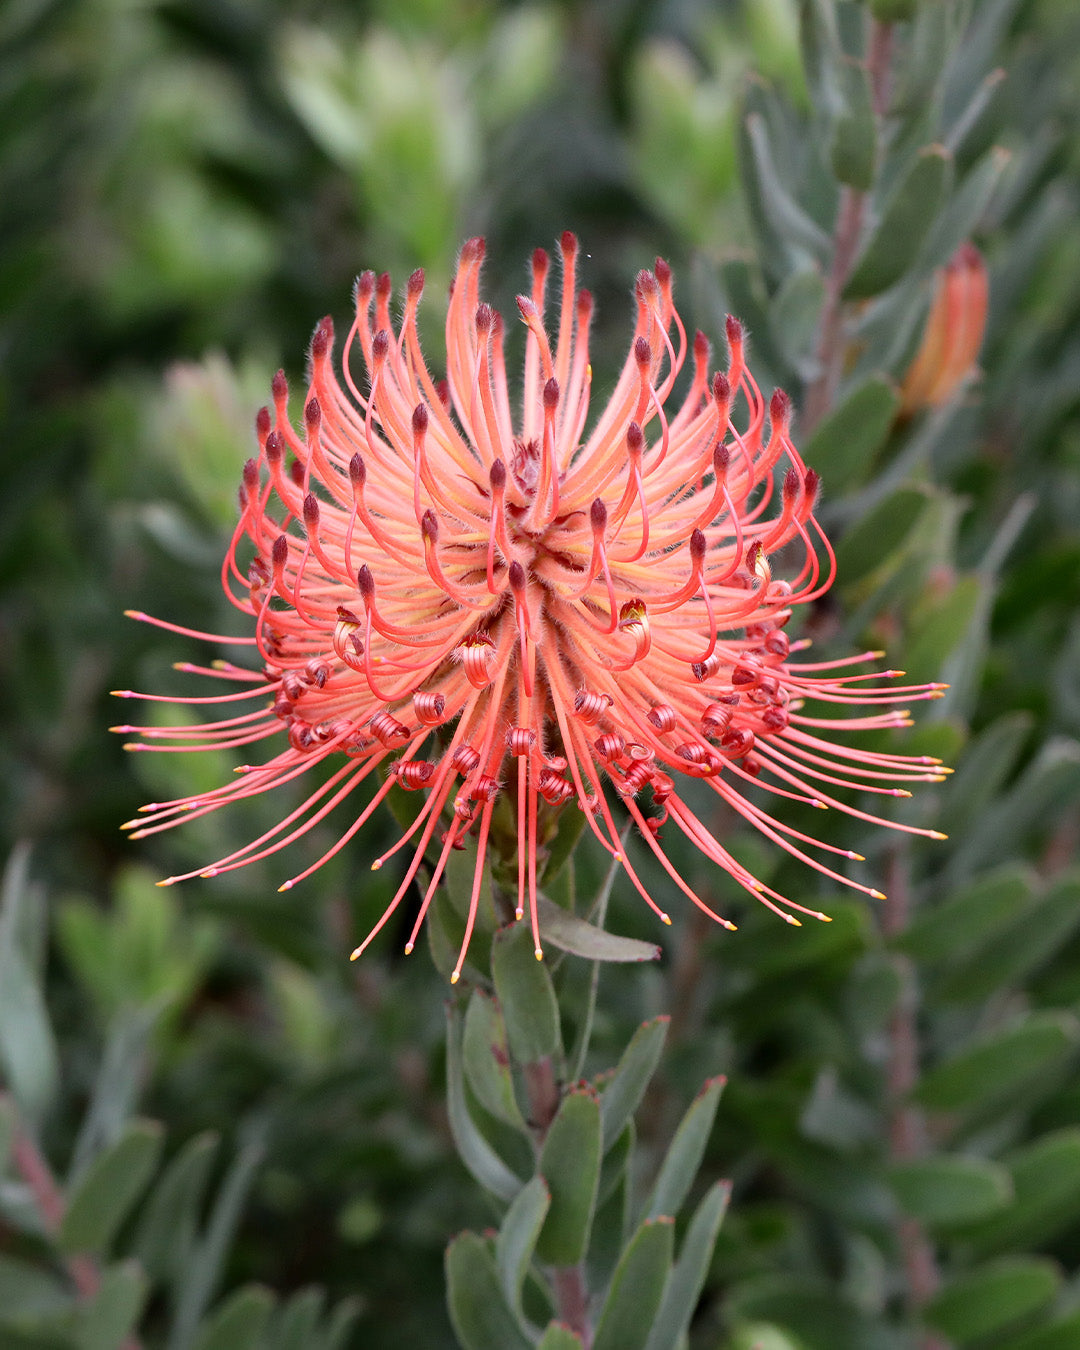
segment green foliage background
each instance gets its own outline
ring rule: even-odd
[[[906,1345],[1065,1350],[1080,1343],[1080,812],[1080,267],[1078,17],[1052,0],[927,0],[870,7],[920,17],[897,25],[896,142],[878,163],[861,162],[852,67],[870,13],[852,0],[572,0],[291,4],[270,0],[10,0],[0,11],[0,375],[5,501],[0,529],[0,814],[8,863],[0,930],[0,1160],[19,1133],[38,1138],[69,1207],[60,1234],[45,1232],[13,1165],[0,1186],[0,1346],[110,1350],[137,1321],[147,1347],[452,1346],[441,1267],[448,1237],[496,1218],[455,1157],[445,1106],[445,987],[423,952],[406,962],[389,939],[353,968],[343,958],[392,894],[394,877],[367,864],[393,838],[386,818],[303,888],[278,896],[279,871],[265,864],[167,892],[152,885],[266,829],[280,808],[265,802],[132,846],[116,830],[140,803],[218,782],[232,766],[183,756],[126,756],[104,728],[128,713],[109,689],[190,690],[170,664],[212,654],[121,617],[129,607],[209,630],[231,622],[216,579],[255,411],[278,364],[299,379],[310,328],[327,309],[342,319],[359,269],[428,270],[429,350],[438,351],[438,304],[462,238],[488,236],[487,288],[505,313],[532,247],[575,229],[598,306],[597,380],[623,358],[635,271],[666,255],[685,319],[719,338],[728,307],[748,322],[757,377],[805,400],[837,197],[836,174],[871,175],[870,221],[884,218],[908,148],[944,143],[950,183],[925,209],[926,235],[888,239],[882,276],[848,314],[853,341],[830,424],[807,456],[824,474],[824,521],[838,542],[841,581],[813,621],[820,644],[883,646],[913,678],[953,684],[897,748],[945,755],[958,774],[918,794],[905,817],[950,832],[948,844],[908,844],[845,819],[812,823],[861,851],[905,913],[846,899],[720,821],[762,876],[835,917],[796,933],[733,897],[725,879],[666,839],[687,875],[741,923],[734,937],[678,913],[659,967],[604,970],[590,1069],[610,1064],[642,1019],[671,1012],[667,1055],[637,1123],[647,1156],[659,1153],[704,1077],[729,1075],[700,1184],[731,1177],[734,1194],[689,1344],[738,1350],[897,1350]],[[967,236],[987,255],[993,296],[980,380],[949,407],[890,425],[891,391],[916,346],[933,267]],[[64,1254],[93,1257],[106,1279],[91,1306],[74,1304]],[[648,912],[616,887],[608,922],[618,931],[655,940]],[[913,1096],[896,1093],[902,1028],[915,1032]],[[801,51],[803,37],[836,25],[833,55]],[[578,894],[599,883],[599,860],[582,851]],[[918,1253],[932,1261],[929,1286],[912,1277]],[[835,149],[847,113],[856,133]]]

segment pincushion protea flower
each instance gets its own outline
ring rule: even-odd
[[[576,238],[561,237],[561,295],[551,334],[543,322],[550,260],[542,249],[533,254],[531,294],[516,301],[527,332],[521,410],[512,410],[503,354],[504,322],[478,295],[484,241],[463,246],[446,320],[447,379],[436,384],[422,356],[415,322],[425,277],[411,275],[399,324],[392,322],[390,277],[360,276],[339,382],[332,363],[333,323],[325,318],[314,331],[302,434],[289,422],[285,376],[273,380],[273,409],[257,416],[258,455],[244,465],[240,519],[222,571],[226,594],[254,626],[246,641],[261,668],[186,666],[234,687],[216,701],[254,709],[197,727],[119,729],[144,734],[130,749],[238,748],[285,732],[288,745],[220,789],[144,808],[136,838],[279,786],[324,763],[333,771],[271,831],[191,875],[212,876],[273,854],[312,829],[376,773],[380,786],[325,853],[281,888],[307,877],[350,841],[394,785],[424,794],[413,824],[392,850],[413,848],[405,879],[356,957],[397,910],[434,839],[437,856],[407,948],[411,950],[451,850],[477,835],[476,872],[456,980],[472,933],[496,799],[505,792],[517,810],[517,917],[529,910],[538,958],[537,876],[542,816],[561,805],[584,811],[590,829],[663,922],[669,922],[622,852],[614,802],[619,799],[676,888],[723,926],[733,929],[692,890],[660,846],[659,828],[669,821],[745,889],[793,924],[796,912],[826,918],[767,887],[732,856],[678,792],[680,779],[697,778],[771,841],[839,883],[878,896],[806,850],[859,858],[778,821],[757,799],[771,794],[917,833],[936,833],[881,820],[834,797],[834,786],[907,797],[906,782],[940,779],[939,761],[855,749],[828,739],[837,732],[905,725],[907,713],[881,705],[938,695],[938,685],[885,689],[848,669],[877,653],[813,664],[792,659],[806,645],[784,632],[792,613],[829,589],[835,557],[813,514],[819,481],[790,441],[790,401],[778,390],[767,407],[747,366],[743,327],[727,320],[727,369],[710,374],[710,344],[700,332],[688,343],[664,261],[636,277],[636,321],[625,366],[589,431],[591,295],[576,288]],[[689,351],[693,371],[678,409],[667,406]],[[857,715],[836,720],[807,712],[810,701],[834,703]],[[771,559],[791,544],[786,579],[773,578]],[[367,370],[362,390],[352,370],[357,355]]]

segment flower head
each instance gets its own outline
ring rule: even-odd
[[[576,809],[659,917],[669,922],[620,849],[619,799],[675,886],[725,927],[666,857],[658,832],[669,821],[743,887],[791,923],[808,910],[762,883],[728,852],[679,793],[684,779],[696,778],[774,843],[843,885],[878,894],[830,867],[818,854],[859,855],[820,843],[776,819],[759,800],[791,799],[889,825],[835,797],[836,786],[907,797],[906,783],[940,777],[939,763],[832,744],[832,732],[903,725],[907,713],[881,705],[938,695],[938,686],[883,689],[850,668],[877,654],[806,664],[785,630],[793,613],[829,589],[834,555],[813,514],[819,482],[791,442],[789,398],[777,390],[767,406],[747,365],[743,326],[728,319],[726,368],[713,371],[705,335],[688,338],[673,301],[671,269],[662,261],[637,276],[630,352],[605,406],[590,420],[590,293],[576,288],[577,239],[561,238],[561,284],[553,324],[544,323],[550,259],[541,249],[533,255],[531,292],[516,301],[527,334],[521,402],[513,408],[504,364],[504,319],[479,297],[483,240],[463,246],[446,316],[446,381],[434,380],[420,350],[416,321],[424,274],[409,278],[400,322],[392,321],[390,277],[362,274],[338,380],[329,318],[315,329],[301,430],[291,425],[285,376],[273,380],[273,409],[257,416],[258,454],[244,466],[239,522],[222,573],[228,597],[251,621],[256,670],[219,662],[209,671],[229,685],[220,701],[253,709],[200,727],[146,729],[131,749],[243,746],[284,733],[288,744],[220,789],[145,808],[136,834],[150,834],[291,781],[325,762],[333,771],[271,831],[191,875],[212,876],[278,852],[325,818],[373,774],[379,786],[328,851],[281,888],[307,877],[351,840],[394,785],[418,792],[416,820],[394,847],[413,850],[404,882],[356,956],[397,910],[431,844],[438,854],[408,946],[410,950],[452,849],[477,836],[476,866],[461,968],[475,917],[493,814],[503,793],[517,811],[517,917],[529,912],[539,957],[537,890],[545,827],[554,808]],[[813,700],[856,713],[838,721],[806,711]],[[689,355],[692,368],[684,398],[672,409],[672,389]],[[773,560],[784,549],[784,577],[773,575]]]

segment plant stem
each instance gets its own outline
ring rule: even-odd
[[[893,959],[900,981],[900,994],[889,1024],[889,1054],[887,1076],[889,1107],[889,1148],[891,1160],[898,1163],[921,1156],[927,1151],[925,1121],[921,1110],[910,1103],[910,1094],[918,1079],[919,1061],[917,1026],[918,992],[913,965],[907,957],[896,954]],[[909,1310],[916,1317],[941,1284],[933,1249],[919,1221],[906,1216],[897,1222],[897,1235],[906,1277]],[[906,848],[902,844],[891,850],[888,869],[888,896],[882,910],[882,930],[886,940],[897,937],[907,929],[911,902]],[[918,1350],[948,1350],[948,1342],[931,1332],[921,1332]]]
[[[59,1235],[65,1211],[64,1197],[45,1158],[33,1137],[22,1124],[8,1094],[0,1094],[0,1098],[11,1104],[14,1124],[11,1152],[15,1169],[28,1188],[44,1229],[53,1239]],[[80,1302],[88,1303],[97,1295],[101,1283],[100,1271],[94,1259],[85,1255],[74,1255],[66,1258],[65,1265]],[[133,1337],[124,1341],[121,1350],[141,1350],[141,1343]]]
[[[832,259],[827,278],[815,352],[818,374],[807,389],[802,418],[804,432],[808,435],[832,408],[842,369],[845,346],[843,291],[852,270],[865,217],[867,193],[844,185],[840,193],[834,230]],[[892,24],[877,20],[872,23],[868,46],[867,67],[870,75],[874,112],[880,121],[888,105]]]
[[[523,1075],[535,1145],[538,1152],[558,1110],[561,1095],[550,1056],[524,1066]],[[558,1317],[580,1337],[585,1350],[589,1350],[592,1338],[588,1315],[588,1297],[583,1264],[553,1268],[552,1283]]]

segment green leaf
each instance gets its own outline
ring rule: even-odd
[[[944,873],[947,882],[954,884],[976,866],[984,866],[1015,856],[1028,832],[1045,828],[1048,820],[1057,819],[1068,804],[1080,795],[1080,749],[1075,742],[1064,737],[1054,737],[1044,743],[1035,758],[1006,792],[987,802],[986,809],[972,821],[965,834],[959,838]],[[959,786],[954,781],[949,795],[955,794]]]
[[[541,1339],[537,1344],[536,1350],[584,1350],[584,1344],[580,1337],[565,1324],[560,1322],[552,1321],[548,1325]]]
[[[925,1319],[959,1344],[967,1344],[999,1332],[1044,1307],[1053,1299],[1061,1284],[1061,1273],[1056,1264],[1044,1259],[1017,1256],[985,1266],[953,1280],[937,1293],[924,1309]]]
[[[712,1186],[697,1208],[682,1243],[679,1257],[672,1271],[644,1350],[677,1350],[687,1333],[708,1272],[720,1227],[730,1198],[731,1184],[721,1180]]]
[[[945,661],[956,648],[968,640],[971,626],[979,611],[987,582],[977,575],[961,576],[944,595],[936,597],[931,605],[920,605],[912,617],[913,634],[904,654],[906,668],[914,681],[927,681],[942,677]]]
[[[981,818],[990,802],[998,795],[1013,771],[1030,736],[1034,720],[1029,712],[1015,712],[999,717],[969,743],[958,766],[945,799],[942,828],[951,833],[966,833],[970,826]]]
[[[919,1159],[893,1165],[889,1171],[889,1182],[901,1206],[907,1214],[928,1226],[961,1224],[984,1218],[1004,1208],[1013,1197],[1012,1178],[1004,1166],[972,1157],[948,1156]]]
[[[463,1061],[463,1018],[459,1008],[451,1005],[448,1010],[447,1065],[447,1104],[450,1127],[458,1153],[466,1167],[476,1180],[503,1200],[511,1200],[521,1188],[521,1182],[497,1153],[481,1132],[469,1113],[465,1092]]]
[[[562,810],[559,815],[556,833],[548,845],[548,855],[540,879],[541,885],[549,887],[559,875],[573,854],[574,849],[584,829],[586,822],[585,812],[580,810]]]
[[[479,1103],[490,1113],[510,1126],[525,1131],[525,1125],[515,1096],[505,1024],[501,1011],[495,1001],[481,989],[473,991],[465,1014],[463,1044],[463,1062],[467,1080]]]
[[[138,1120],[131,1123],[115,1145],[98,1156],[86,1172],[71,1198],[60,1228],[59,1245],[65,1253],[106,1254],[118,1229],[145,1188],[157,1166],[162,1144],[162,1127],[157,1122]]]
[[[1080,1343],[1080,1312],[1075,1312],[1049,1325],[1042,1326],[1004,1342],[997,1343],[997,1350],[1075,1350]]]
[[[606,1154],[621,1133],[640,1103],[659,1062],[670,1022],[670,1016],[661,1015],[639,1026],[627,1046],[611,1078],[605,1085],[600,1101],[603,1130],[603,1149]]]
[[[769,320],[774,341],[788,366],[803,380],[813,379],[819,368],[815,347],[821,311],[825,300],[825,284],[820,268],[805,267],[790,272],[773,298],[769,310]]]
[[[745,130],[752,161],[752,171],[764,214],[775,233],[799,253],[821,262],[829,256],[831,245],[828,235],[803,209],[789,191],[777,169],[769,141],[764,118],[759,112],[752,112],[745,118]]]
[[[338,1302],[331,1315],[322,1350],[343,1350],[354,1324],[361,1314],[362,1305],[359,1299],[348,1298]]]
[[[592,1350],[643,1350],[659,1308],[671,1267],[675,1221],[669,1217],[644,1220],[619,1259],[597,1326]]]
[[[837,65],[838,83],[842,99],[841,106],[834,118],[829,147],[830,162],[837,180],[861,192],[869,191],[874,181],[877,146],[876,125],[869,72],[864,64],[846,56]]]
[[[901,950],[922,961],[960,962],[1005,928],[1030,905],[1037,878],[1032,869],[1019,863],[1010,863],[978,877],[967,886],[955,892],[936,908],[917,911],[913,921],[895,943]]]
[[[1070,1013],[1046,1012],[1035,1014],[973,1047],[963,1051],[928,1072],[917,1086],[914,1096],[919,1103],[931,1110],[950,1111],[968,1110],[988,1100],[995,1100],[1016,1092],[1021,1085],[1071,1052],[1080,1038],[1080,1026]]]
[[[0,1092],[0,1178],[6,1174],[16,1126],[16,1117],[14,1103],[6,1093]]]
[[[518,1063],[529,1064],[556,1054],[561,1046],[558,1004],[547,968],[536,958],[532,934],[527,920],[521,920],[499,930],[495,936],[492,955],[492,969],[496,991],[503,1011],[511,1054]]]
[[[279,1313],[270,1341],[274,1350],[314,1350],[321,1345],[318,1330],[325,1302],[325,1294],[320,1288],[313,1287],[301,1290],[291,1297]]]
[[[239,1289],[218,1308],[202,1329],[195,1343],[195,1350],[257,1350],[275,1303],[274,1293],[261,1285],[249,1284]]]
[[[11,1255],[0,1253],[0,1328],[66,1313],[73,1306],[73,1297],[67,1285],[48,1270]]]
[[[895,564],[904,548],[909,542],[929,500],[926,493],[916,488],[906,487],[897,490],[875,507],[844,534],[836,549],[838,576],[845,587],[874,576],[888,564]]]
[[[992,1252],[1008,1247],[1030,1247],[1041,1245],[1063,1229],[1072,1225],[1080,1208],[1080,1128],[1070,1127],[1047,1135],[1007,1156],[1004,1161],[1011,1171],[1014,1201],[1004,1213],[971,1230],[968,1237],[977,1252]]]
[[[508,1304],[518,1316],[522,1317],[521,1294],[526,1274],[534,1253],[541,1228],[550,1207],[551,1195],[542,1176],[534,1176],[519,1192],[507,1210],[495,1241],[495,1262],[502,1290]]]
[[[902,278],[914,264],[931,227],[944,202],[951,170],[951,157],[943,146],[930,146],[921,153],[893,191],[872,234],[859,257],[844,289],[843,296],[846,300],[866,299],[886,290]]]
[[[720,1097],[727,1079],[720,1076],[708,1080],[682,1119],[665,1157],[645,1210],[645,1217],[675,1216],[683,1203],[700,1166],[713,1125]]]
[[[854,388],[826,417],[815,430],[805,450],[805,462],[821,475],[823,490],[830,495],[839,495],[863,485],[870,476],[876,456],[887,440],[900,401],[897,387],[884,375],[872,375]]]
[[[143,1208],[133,1240],[132,1250],[148,1274],[155,1280],[165,1280],[175,1276],[185,1267],[194,1244],[199,1216],[203,1202],[218,1141],[214,1133],[206,1132],[190,1139],[164,1171]]]
[[[574,1265],[582,1259],[586,1249],[597,1196],[601,1157],[601,1124],[599,1103],[594,1092],[572,1088],[565,1096],[544,1140],[538,1164],[538,1172],[545,1180],[550,1191],[551,1205],[537,1244],[537,1251],[541,1260],[556,1266]]]
[[[75,1344],[78,1350],[116,1350],[121,1347],[136,1324],[144,1306],[149,1289],[149,1282],[137,1261],[128,1260],[109,1267],[103,1272],[99,1288],[86,1308],[76,1334]]]
[[[827,113],[835,112],[840,97],[836,69],[842,57],[836,25],[836,17],[832,0],[799,0],[799,32],[802,63],[814,105]]]
[[[557,905],[541,894],[538,898],[538,911],[542,940],[561,950],[594,961],[631,963],[658,960],[662,951],[656,944],[619,936],[597,927]]]
[[[928,270],[945,265],[962,243],[970,238],[986,211],[992,196],[1011,157],[1009,150],[995,146],[971,169],[930,228],[919,263]]]
[[[42,920],[44,897],[28,880],[29,850],[21,847],[14,852],[6,868],[0,893],[0,1067],[23,1116],[32,1124],[40,1120],[57,1094],[59,1078],[57,1049],[37,969],[32,935]]]
[[[240,1148],[224,1178],[213,1205],[205,1231],[186,1266],[178,1286],[174,1316],[167,1343],[167,1350],[188,1350],[193,1344],[202,1318],[216,1287],[239,1220],[242,1208],[256,1171],[265,1153],[265,1120],[257,1117],[246,1122],[242,1128]]]
[[[489,1243],[472,1232],[464,1232],[450,1242],[445,1259],[448,1306],[454,1330],[464,1350],[530,1350],[530,1343],[504,1296]]]
[[[998,990],[1017,985],[1048,961],[1072,937],[1080,923],[1080,877],[1075,872],[1059,879],[1046,895],[1035,900],[1014,922],[988,942],[979,952],[977,961],[969,965],[955,965],[935,991],[936,996],[951,1001],[979,1002]]]

